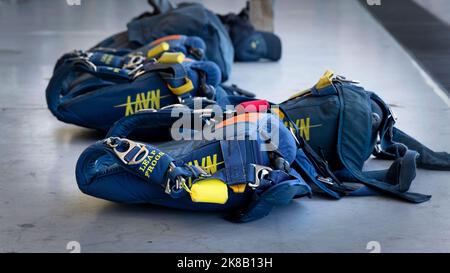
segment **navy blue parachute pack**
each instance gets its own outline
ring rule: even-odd
[[[182,53],[188,58],[198,60],[205,60],[206,43],[200,38],[195,36],[175,35],[168,36],[165,36],[155,40],[154,41],[136,49],[122,48],[118,49],[114,48],[99,47],[86,51],[77,50],[63,55],[57,62],[54,69],[55,71],[65,60],[70,59],[83,57],[95,65],[102,66],[107,66],[115,68],[124,68],[133,69],[153,59],[158,59],[164,52],[171,52]]]
[[[257,113],[245,113],[225,119],[217,123],[212,123],[188,108],[184,108],[184,115],[211,127],[212,131],[222,130],[228,134],[224,138],[208,140],[172,140],[169,130],[179,118],[172,115],[171,108],[155,111],[145,110],[119,120],[108,133],[107,138],[92,145],[83,152],[78,161],[76,169],[77,182],[82,192],[95,197],[117,202],[131,204],[153,204],[188,210],[205,211],[220,211],[227,212],[227,219],[237,222],[248,222],[266,216],[274,206],[287,204],[294,198],[311,195],[311,189],[296,170],[289,167],[295,159],[298,145],[290,131],[276,115]],[[267,142],[266,135],[273,131],[279,132],[281,142],[275,149],[261,149]],[[140,131],[142,142],[129,139],[135,131]],[[182,128],[184,133],[195,134],[195,129]],[[165,139],[155,144],[156,139]],[[304,171],[312,170],[312,166]]]
[[[368,195],[380,193],[385,193],[412,202],[418,203],[429,200],[431,196],[407,192],[416,174],[416,165],[420,168],[438,170],[450,170],[450,155],[445,152],[435,152],[394,126],[396,119],[389,106],[375,93],[367,91],[355,82],[327,71],[315,86],[296,94],[278,106],[283,110],[280,117],[284,119],[287,126],[292,126],[298,129],[299,138],[308,143],[319,169],[325,170],[331,179],[327,181],[316,181],[312,187],[315,192],[323,193],[334,198],[339,198],[346,195]],[[395,160],[388,170],[373,171],[363,171],[364,162],[372,155],[381,159]],[[362,183],[368,187],[353,189],[347,189],[340,187],[346,183]]]
[[[198,36],[205,42],[207,49],[205,53],[206,59],[217,64],[222,74],[222,81],[226,81],[230,76],[233,60],[246,62],[267,59],[277,62],[281,57],[281,40],[274,34],[255,30],[248,18],[248,7],[244,8],[238,15],[232,13],[222,16],[214,13],[198,3],[181,3],[175,6],[168,1],[148,1],[153,8],[153,12],[146,12],[135,18],[127,24],[127,30],[109,37],[97,44],[94,48],[111,48],[120,50],[127,49],[135,49],[146,45],[164,36],[175,35]]]
[[[277,61],[281,58],[282,50],[282,44],[280,38],[275,34],[268,32],[256,30],[249,20],[249,1],[247,5],[239,14],[231,13],[224,15],[218,15],[220,19],[228,31],[230,37],[234,48],[234,60],[240,62],[247,62],[258,61],[261,59],[265,59],[273,61]]]
[[[278,114],[283,120],[286,127],[292,130],[297,147],[293,162],[286,160],[289,171],[294,170],[309,186],[316,193],[325,194],[334,198],[340,198],[344,196],[363,196],[379,194],[388,194],[412,202],[418,203],[428,200],[431,196],[408,192],[410,186],[415,176],[416,160],[420,167],[448,170],[450,156],[446,153],[435,153],[404,133],[394,127],[394,118],[388,106],[375,94],[367,91],[342,77],[327,72],[314,87],[303,92],[280,104]],[[147,105],[141,109],[134,108],[128,115],[123,113],[112,118],[110,113],[88,112],[85,101],[79,104],[79,112],[85,110],[85,117],[87,121],[83,126],[107,130],[116,120],[120,119],[110,131],[109,136],[122,139],[129,136],[146,137],[150,140],[166,140],[170,138],[169,129],[174,121],[166,113],[174,106],[169,102],[160,112],[140,110],[153,107]],[[372,153],[379,157],[396,160],[388,170],[366,172],[362,171],[363,164]],[[87,191],[82,181],[80,188],[88,194],[114,201],[134,203],[126,198],[113,197],[119,194],[119,190],[111,192],[105,187],[99,187],[95,193]],[[225,94],[219,101],[236,104],[241,101],[248,104],[255,102],[247,97]],[[154,71],[145,67],[157,65],[173,71],[173,63],[152,62],[143,66],[140,75],[145,75]],[[179,152],[175,152],[172,158],[176,158],[192,150],[182,150],[180,146],[189,148],[193,146],[172,141],[170,145],[180,148]],[[168,199],[168,203],[159,203],[150,198],[138,202],[159,204],[171,206],[172,199]],[[101,92],[92,101],[98,105],[109,92]],[[91,172],[77,167],[77,178],[80,184],[80,173]],[[235,221],[243,222],[261,217],[253,216]],[[203,80],[222,90],[217,79],[214,83]],[[182,80],[180,87],[187,83],[184,77],[174,77]],[[209,202],[199,202],[203,205],[193,205],[194,210]],[[177,102],[188,104],[190,96],[186,100],[182,99]],[[191,154],[200,155],[199,151],[193,149]],[[347,182],[364,184],[356,187]],[[134,83],[125,81],[124,88]],[[198,162],[205,159],[194,159],[188,162]],[[91,117],[98,125],[92,127]],[[422,151],[422,155],[407,148]],[[191,66],[199,61],[189,61]],[[282,134],[284,142],[288,134]],[[79,162],[83,162],[86,158],[82,156]],[[100,120],[107,117],[108,123]],[[103,173],[105,169],[100,168],[98,172]],[[171,85],[165,82],[162,87]],[[120,184],[127,183],[125,178]],[[106,109],[116,108],[110,105]],[[175,62],[177,66],[184,64]],[[158,144],[157,148],[166,144]],[[92,106],[95,110],[101,108]],[[148,81],[145,86],[153,81]],[[262,215],[269,213],[265,211]]]
[[[377,95],[364,89],[355,82],[328,72],[311,88],[297,94],[280,104],[254,99],[254,95],[235,86],[228,86],[221,84],[229,75],[233,59],[241,61],[255,61],[263,58],[278,60],[281,56],[281,43],[276,36],[257,31],[249,24],[247,8],[238,14],[216,15],[199,4],[181,4],[174,8],[168,1],[150,1],[154,7],[154,13],[145,13],[129,22],[127,31],[108,38],[88,51],[76,51],[63,55],[56,63],[53,76],[46,90],[47,101],[50,111],[61,121],[108,132],[107,137],[86,149],[77,161],[76,174],[79,187],[86,194],[121,203],[148,203],[183,209],[229,212],[229,219],[238,222],[246,222],[266,216],[274,206],[286,204],[295,197],[309,196],[311,192],[337,199],[346,196],[363,196],[385,194],[414,203],[426,202],[432,196],[408,192],[416,174],[416,167],[435,170],[450,170],[450,155],[445,152],[434,152],[395,126],[395,118],[389,106]],[[238,127],[229,137],[207,140],[173,139],[172,129],[179,119],[171,112],[181,107],[186,115],[215,132],[225,128]],[[394,160],[387,170],[363,171],[364,163],[372,154],[375,158]],[[217,106],[223,111],[227,105],[239,106],[230,116],[218,118],[204,107]],[[264,136],[279,130],[280,143],[269,151],[263,151],[260,145],[271,145]],[[180,130],[187,135],[196,135],[203,132],[195,127]],[[264,111],[249,110],[244,106],[262,106]]]
[[[119,118],[135,113],[138,110],[151,108],[157,109],[177,103],[194,104],[196,99],[206,104],[216,103],[229,104],[226,97],[240,91],[235,88],[222,88],[220,70],[215,63],[202,60],[205,45],[198,37],[177,36],[165,37],[143,48],[126,53],[116,51],[109,49],[101,49],[85,52],[78,51],[66,54],[58,60],[52,77],[46,90],[47,103],[50,110],[59,120],[85,127],[107,131]],[[187,59],[183,52],[187,54]]]
[[[94,48],[135,49],[146,45],[162,37],[170,35],[176,35],[197,36],[204,40],[207,48],[206,55],[207,59],[215,63],[219,66],[224,81],[230,76],[234,54],[234,50],[228,32],[214,13],[205,8],[200,4],[192,4],[182,3],[177,8],[159,9],[155,9],[152,13],[146,12],[135,18],[127,24],[127,30],[109,37],[97,44]],[[154,7],[159,7],[155,4]]]

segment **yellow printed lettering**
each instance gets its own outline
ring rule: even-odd
[[[300,119],[300,127],[297,123],[297,127],[299,127],[300,133],[300,135],[308,141],[310,140],[310,117],[307,117],[305,123],[305,119]],[[297,121],[298,123],[298,120]]]
[[[204,167],[210,174],[217,172],[217,154],[214,154],[213,157],[212,161],[210,156],[208,156],[206,157],[206,161],[207,161],[205,166]],[[203,167],[203,165],[201,166]]]
[[[125,116],[128,116],[134,113],[133,108],[132,110],[131,97],[129,96],[128,95],[127,100],[126,107]]]
[[[141,108],[142,110],[142,106],[141,103],[142,105],[141,98],[141,93],[138,93],[136,96],[136,98],[134,106],[134,112],[136,112],[140,110]]]
[[[307,141],[311,140],[310,139],[310,129],[313,128],[322,126],[322,124],[311,125],[311,121],[310,117],[305,117],[307,118],[298,119],[295,121],[295,125],[298,129],[301,137],[302,137]],[[285,120],[284,125],[289,128],[290,127],[294,129],[294,125],[291,123]]]
[[[143,92],[136,94],[133,102],[131,96],[127,96],[127,99],[125,104],[116,105],[115,107],[125,107],[125,116],[128,116],[140,110],[147,109],[160,109],[160,101],[162,97],[160,95],[160,88],[155,90],[151,90],[145,93]]]
[[[223,161],[221,162],[217,162],[217,154],[213,154],[212,156],[208,156],[204,157],[201,158],[201,163],[200,165],[198,160],[194,160],[190,162],[186,163],[189,165],[193,165],[201,167],[203,169],[210,174],[217,172],[217,166],[224,163]]]

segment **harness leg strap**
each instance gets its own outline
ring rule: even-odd
[[[393,141],[401,143],[405,145],[410,149],[417,151],[420,155],[417,159],[417,167],[424,169],[435,170],[450,171],[450,154],[446,152],[435,152],[404,132],[399,129],[394,127],[393,130]]]

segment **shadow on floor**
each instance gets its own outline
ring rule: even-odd
[[[55,136],[56,140],[60,143],[84,143],[88,141],[93,142],[104,138],[106,134],[105,132],[89,129],[78,127],[60,127],[55,130]]]

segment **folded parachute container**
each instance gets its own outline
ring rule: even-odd
[[[219,66],[221,73],[222,81],[226,81],[229,77],[234,56],[234,49],[229,34],[216,14],[207,9],[203,5],[196,3],[181,3],[176,8],[172,7],[161,9],[156,3],[151,3],[156,10],[152,13],[147,12],[135,18],[127,24],[127,30],[107,38],[102,41],[92,48],[112,48],[120,50],[127,49],[134,50],[163,37],[170,35],[176,35],[199,36],[206,44],[206,59],[215,63]]]
[[[347,195],[367,195],[383,193],[416,203],[427,201],[431,196],[408,192],[410,186],[416,175],[416,166],[420,168],[439,170],[450,170],[450,154],[443,152],[435,152],[394,126],[396,119],[389,106],[378,96],[373,92],[367,91],[356,82],[327,71],[314,87],[300,92],[279,105],[283,111],[280,117],[284,119],[286,126],[296,128],[299,138],[303,140],[319,168],[325,170],[330,176],[330,180],[316,181],[312,184],[313,190],[337,198]],[[395,160],[389,169],[376,171],[363,171],[364,162],[372,155],[382,159]],[[346,183],[362,183],[368,187],[347,189],[335,185]],[[305,157],[299,153],[298,158]]]
[[[111,201],[129,204],[137,204],[148,203],[186,210],[203,211],[227,211],[230,219],[239,222],[246,222],[264,217],[271,211],[272,207],[289,203],[293,198],[310,195],[310,189],[297,172],[289,167],[296,158],[297,144],[291,133],[276,116],[268,114],[246,113],[226,119],[218,123],[209,123],[203,117],[186,108],[183,116],[196,120],[214,132],[221,130],[226,133],[226,137],[209,140],[191,140],[186,137],[180,140],[171,140],[170,128],[174,127],[179,119],[172,114],[172,109],[163,109],[159,111],[143,111],[121,119],[110,130],[107,138],[92,145],[83,152],[78,161],[76,169],[76,175],[79,188],[86,194]],[[270,149],[264,149],[268,145],[266,136],[278,131],[280,141]],[[190,135],[199,131],[181,126],[179,131]],[[141,141],[129,140],[135,131],[140,131]],[[165,134],[166,141],[154,143]]]
[[[67,59],[79,58],[83,58],[95,65],[100,66],[105,66],[119,68],[134,69],[153,59],[158,59],[166,52],[174,52],[183,53],[188,59],[199,60],[205,60],[205,56],[206,46],[204,42],[201,38],[195,36],[175,35],[172,35],[163,37],[143,46],[133,50],[127,48],[119,49],[103,47],[96,48],[86,51],[77,50],[63,55],[57,62],[54,69],[55,72],[61,64]]]
[[[197,61],[185,58],[182,53],[175,53],[165,52],[157,60],[153,59],[142,65],[131,67],[121,66],[117,67],[104,65],[84,56],[67,57],[58,64],[46,90],[47,105],[50,110],[59,120],[85,127],[102,130],[108,130],[114,122],[124,116],[128,116],[142,109],[159,109],[165,106],[177,103],[192,104],[195,98],[208,102],[223,97],[224,90],[217,85],[221,82],[220,71],[216,64],[208,61]]]

